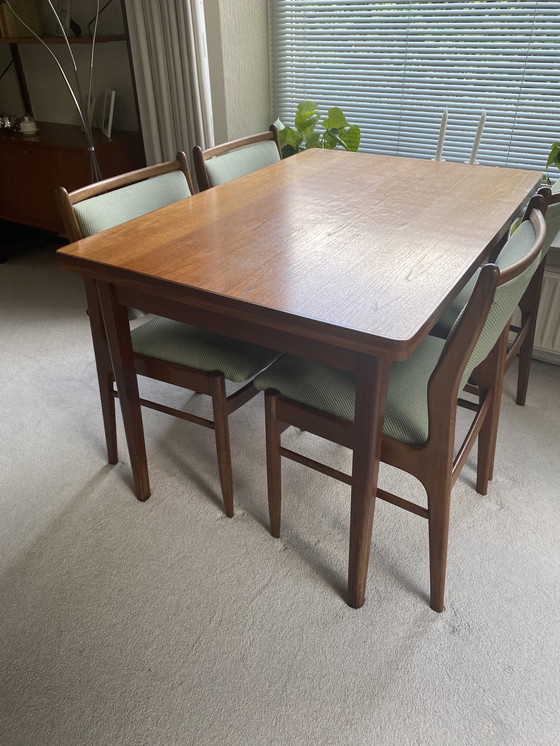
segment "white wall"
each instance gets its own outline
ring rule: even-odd
[[[0,115],[7,114],[20,115],[25,112],[21,112],[21,100],[13,65],[7,71],[0,81]],[[10,49],[8,45],[0,44],[0,75],[3,72],[11,60]]]
[[[268,36],[268,0],[206,0],[205,5],[207,32],[216,142],[221,142],[268,129],[274,118],[271,111]]]

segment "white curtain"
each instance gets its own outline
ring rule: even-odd
[[[195,143],[204,148],[214,145],[211,98],[204,18],[203,0],[126,0],[131,49],[147,163],[152,164],[173,159],[179,149],[185,151],[189,157]]]

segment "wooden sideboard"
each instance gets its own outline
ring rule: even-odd
[[[0,218],[58,232],[64,230],[55,201],[54,192],[56,187],[63,186],[69,191],[86,185],[92,182],[89,156],[85,135],[78,126],[39,122],[37,135],[27,136],[0,131]],[[136,132],[117,132],[109,139],[97,130],[93,138],[103,179],[145,166],[144,154],[141,135]]]
[[[55,187],[62,186],[70,191],[93,182],[86,138],[79,126],[38,121],[38,134],[31,136],[10,133],[0,129],[0,219],[21,223],[56,232],[62,232],[63,228],[54,197]],[[141,132],[114,132],[109,140],[99,131],[94,131],[94,143],[103,179],[117,175],[146,165]],[[77,37],[70,35],[67,40],[61,36],[21,37],[0,36],[0,44],[9,46],[25,113],[35,116],[19,49],[21,45],[36,47],[42,42],[49,46],[56,45],[91,45],[93,37],[85,35]],[[96,35],[96,44],[126,44],[127,54],[138,123],[140,122],[134,75],[130,59],[130,47],[125,0],[120,0],[121,20],[116,22],[114,33]]]

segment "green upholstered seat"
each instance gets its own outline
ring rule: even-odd
[[[210,185],[215,186],[225,183],[279,161],[280,157],[276,144],[272,139],[261,142],[254,143],[206,160],[205,165]]]
[[[159,175],[119,188],[118,193],[110,192],[97,195],[75,204],[73,208],[80,227],[84,236],[92,235],[192,195],[184,175],[180,170],[168,173]]]
[[[427,389],[429,380],[446,346],[446,341],[437,337],[427,336],[407,361],[396,362],[391,365],[383,431],[384,435],[411,445],[421,445],[428,439],[429,430]],[[329,366],[290,356],[285,356],[255,378],[254,384],[259,390],[276,389],[284,397],[349,421],[354,421],[355,399],[355,382],[352,374]],[[461,389],[473,371],[488,355],[493,348],[526,288],[539,263],[540,255],[523,273],[497,288],[484,326],[464,371]],[[534,243],[535,234],[530,222],[526,220],[511,237],[501,253],[501,267],[509,266],[525,255]],[[460,323],[461,313],[455,323]]]
[[[355,387],[353,374],[319,363],[286,355],[254,379],[254,384],[259,390],[275,389],[287,398],[349,421],[354,421],[355,405]],[[383,434],[410,444],[422,444],[428,437],[427,384],[445,344],[444,340],[428,336],[408,360],[394,363],[391,367]]]
[[[156,317],[131,331],[134,352],[207,372],[220,371],[224,374],[225,378],[234,382],[242,382],[251,378],[277,358],[280,354],[262,347],[203,330],[196,327],[160,317]]]

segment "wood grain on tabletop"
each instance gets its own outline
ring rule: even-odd
[[[291,314],[396,340],[408,340],[444,306],[505,231],[517,209],[538,184],[539,174],[530,171],[335,151],[310,150],[61,249],[62,257],[78,257]]]

